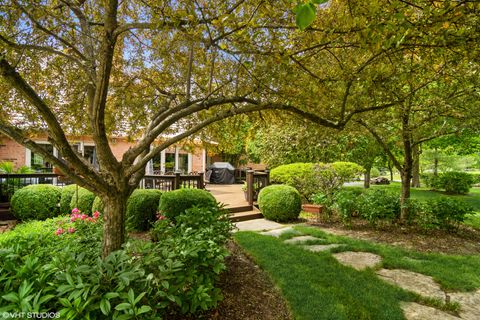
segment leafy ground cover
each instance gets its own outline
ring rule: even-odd
[[[379,280],[372,270],[358,271],[341,265],[327,252],[313,253],[296,246],[286,244],[281,241],[294,236],[290,234],[282,235],[279,239],[260,235],[252,232],[240,232],[235,235],[236,240],[271,277],[280,288],[290,306],[295,319],[404,319],[399,305],[401,301],[415,301],[436,306],[453,312],[459,307],[455,305],[445,305],[439,302],[425,300],[412,293],[408,293]],[[346,246],[335,251],[362,251],[371,252],[381,256],[384,262],[378,267],[405,269],[431,276],[440,284],[445,291],[469,291],[480,287],[480,278],[477,271],[480,266],[480,255],[450,255],[435,253],[423,253],[393,246],[328,234],[314,227],[296,226],[296,230],[302,233],[322,238],[322,244],[333,243],[340,243]]]

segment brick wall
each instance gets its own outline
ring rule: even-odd
[[[193,153],[192,154],[192,171],[195,172],[202,172],[204,171],[203,164],[203,149],[201,148],[195,148]]]
[[[0,137],[0,161],[6,161],[13,162],[16,169],[24,165],[25,165],[25,147],[6,137]]]

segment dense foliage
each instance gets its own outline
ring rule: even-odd
[[[70,203],[70,209],[78,208],[81,211],[87,214],[91,214],[93,205],[96,195],[92,192],[84,188],[78,187],[78,193],[76,189],[74,193],[73,194]]]
[[[361,217],[367,220],[370,224],[375,225],[379,222],[382,221],[392,222],[398,219],[400,215],[400,198],[397,193],[381,189],[370,189],[360,195],[357,199],[356,207]]]
[[[96,196],[93,202],[92,207],[92,212],[96,212],[97,211],[102,213],[104,210],[104,205],[102,199],[100,197]]]
[[[423,180],[427,186],[435,190],[445,190],[445,192],[452,194],[467,194],[472,186],[476,181],[477,177],[471,174],[463,172],[451,171],[449,172],[441,173],[437,175],[430,174],[426,174],[422,175]]]
[[[78,186],[74,184],[62,187],[61,191],[60,208],[60,213],[63,214],[68,214],[73,208],[70,207],[71,200],[75,193],[77,187]]]
[[[329,198],[333,197],[333,194],[341,188],[345,182],[352,180],[365,170],[357,164],[349,162],[335,162],[330,164],[316,163],[294,163],[280,166],[271,170],[270,177],[272,182],[289,185],[297,189],[306,200],[311,200],[312,196],[318,192],[322,192]]]
[[[205,207],[209,207],[215,205],[216,201],[214,197],[208,192],[204,190],[196,189],[187,189],[180,189],[164,193],[161,197],[158,209],[161,214],[175,221],[177,215],[184,213],[188,209],[194,206]]]
[[[126,227],[130,230],[147,231],[152,227],[152,223],[156,220],[156,215],[162,193],[160,190],[150,189],[152,190],[137,189],[132,194],[127,201],[126,220]]]
[[[99,319],[103,318],[126,319],[160,319],[177,312],[191,313],[213,307],[223,297],[215,285],[221,271],[225,269],[224,259],[227,254],[224,244],[230,235],[232,226],[222,209],[215,206],[207,208],[193,208],[177,218],[177,223],[173,224],[166,218],[162,218],[161,232],[155,242],[129,242],[123,249],[114,252],[104,259],[100,259],[102,221],[97,213],[90,217],[76,210],[70,217],[60,217],[40,222],[35,221],[18,226],[13,230],[0,235],[0,312],[58,312],[61,319]]]
[[[445,197],[440,197],[442,198],[429,200],[421,205],[416,219],[420,227],[427,229],[451,229],[457,226],[464,221],[467,214],[473,214],[474,212],[471,206],[462,201]]]
[[[301,200],[300,193],[293,187],[285,185],[270,185],[261,190],[258,197],[258,202],[260,210],[266,219],[281,222],[291,221],[297,219],[301,210]]]
[[[11,200],[11,209],[14,216],[20,220],[28,220],[32,219],[41,220],[56,216],[60,213],[58,205],[60,201],[61,193],[60,188],[52,185],[31,185],[16,191]]]

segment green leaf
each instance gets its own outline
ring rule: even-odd
[[[326,3],[330,0],[311,0],[311,3],[319,5],[322,4]]]
[[[126,310],[131,308],[131,304],[129,303],[122,303],[118,305],[115,308],[115,310],[121,311]]]
[[[296,23],[298,27],[302,30],[305,30],[309,25],[313,23],[313,22],[316,17],[315,7],[313,5],[309,4],[303,4],[298,7],[296,15]]]
[[[144,305],[140,307],[137,312],[137,315],[151,311],[153,309],[150,306]]]
[[[110,302],[106,299],[102,299],[100,302],[100,307],[101,311],[104,315],[108,315],[111,309],[111,307]]]
[[[119,297],[119,293],[115,292],[109,292],[105,294],[104,297],[104,298],[108,299],[112,299],[113,298]]]
[[[2,296],[2,298],[8,301],[13,302],[19,302],[19,297],[17,293],[12,292]]]

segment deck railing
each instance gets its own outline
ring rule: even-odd
[[[0,174],[0,202],[9,202],[11,197],[14,193],[16,191],[28,185],[37,184],[46,184],[62,186],[71,183],[62,176],[56,174],[50,173],[34,173],[32,174]]]
[[[146,175],[142,180],[139,187],[146,189],[158,189],[164,191],[169,191],[184,188],[191,188],[204,189],[204,173],[185,175],[178,173],[173,175]]]
[[[0,174],[0,202],[9,202],[14,192],[28,185],[37,184],[47,184],[61,186],[72,184],[64,176],[52,173],[35,173],[31,174]],[[204,189],[204,177],[203,173],[186,175],[182,175],[179,173],[171,175],[145,175],[139,185],[140,188],[151,189],[157,189],[165,191],[169,191],[182,188],[193,188]]]
[[[247,170],[246,174],[247,192],[247,200],[249,205],[253,205],[254,201],[257,200],[258,195],[261,189],[262,189],[270,184],[270,174],[269,170],[261,171]]]

